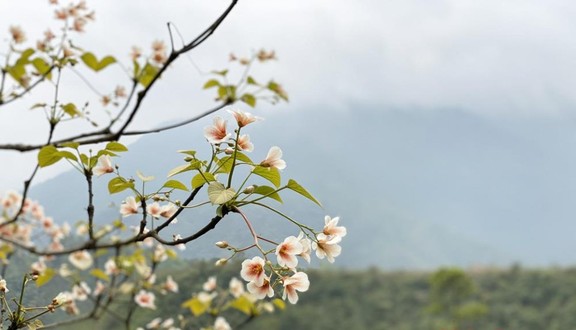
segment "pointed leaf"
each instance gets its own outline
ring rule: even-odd
[[[58,155],[59,155],[64,158],[66,158],[70,160],[76,161],[78,160],[76,156],[72,153],[68,151],[58,151]]]
[[[208,89],[214,87],[219,86],[221,85],[219,81],[215,79],[210,79],[212,80],[209,80],[204,84],[203,89]]]
[[[254,189],[253,193],[266,196],[267,197],[274,199],[281,203],[283,203],[283,202],[280,196],[276,191],[277,190],[269,186],[258,186]]]
[[[194,160],[190,162],[190,163],[179,166],[171,170],[167,175],[167,177],[170,177],[180,173],[186,172],[187,171],[200,169],[202,164],[199,160]]]
[[[110,281],[110,277],[102,270],[97,268],[93,269],[90,272],[91,275],[97,278],[105,281],[108,282]]]
[[[169,180],[164,183],[163,187],[167,188],[180,189],[178,190],[188,191],[188,188],[184,184],[179,181],[175,180]]]
[[[87,66],[93,70],[97,72],[116,62],[115,58],[111,56],[106,56],[101,60],[99,61],[94,54],[90,52],[87,52],[81,55],[81,59],[85,64]]]
[[[181,306],[183,307],[187,307],[191,312],[194,316],[199,316],[206,312],[208,310],[209,306],[208,304],[204,303],[201,301],[196,297],[194,297],[184,302]]]
[[[40,75],[45,76],[49,79],[51,79],[51,72],[50,74],[51,67],[44,59],[40,58],[36,58],[32,60],[32,63],[34,67],[38,72]]]
[[[255,107],[256,105],[256,99],[254,96],[254,95],[246,93],[241,98],[242,101],[252,107]]]
[[[116,152],[124,152],[128,151],[128,148],[124,145],[118,142],[114,141],[107,143],[105,149]]]
[[[138,78],[138,82],[144,86],[144,87],[148,87],[154,78],[158,73],[159,69],[149,63],[147,63],[142,70]]]
[[[45,167],[53,164],[59,161],[63,156],[58,152],[57,148],[51,145],[49,145],[44,147],[39,151],[38,156],[38,163],[40,167]]]
[[[229,201],[236,195],[235,190],[231,188],[226,189],[222,183],[218,182],[210,182],[208,189],[208,196],[211,203],[215,205],[220,205],[225,203]]]
[[[125,190],[134,187],[134,183],[131,181],[127,180],[122,177],[116,177],[112,179],[111,179],[108,184],[108,189],[110,194],[114,194]]]
[[[56,271],[55,270],[51,268],[48,268],[38,276],[38,278],[35,282],[38,288],[46,284],[53,278],[56,273]]]
[[[149,182],[154,180],[156,178],[153,176],[146,176],[143,174],[138,170],[136,171],[137,175],[141,181],[145,182]]]
[[[66,103],[68,104],[60,105],[60,106],[64,112],[70,116],[70,117],[74,117],[80,115],[81,113],[78,109],[75,104],[71,103]]]
[[[273,167],[269,167],[257,166],[253,169],[252,173],[264,178],[276,186],[277,188],[280,187],[281,182],[281,178],[279,170]]]
[[[230,306],[235,309],[247,315],[252,315],[254,312],[255,307],[253,302],[251,302],[244,294],[233,301],[231,302]]]
[[[300,194],[309,199],[321,207],[322,207],[321,203],[314,197],[304,188],[295,181],[291,179],[290,179],[287,185],[287,188],[292,190]]]
[[[194,189],[199,187],[206,183],[210,182],[215,181],[214,175],[208,172],[204,172],[201,174],[199,173],[194,176],[191,182],[192,188]]]

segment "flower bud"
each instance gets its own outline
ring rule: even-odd
[[[224,150],[225,154],[230,155],[232,155],[234,153],[234,149],[229,147]]]
[[[253,185],[246,187],[243,191],[244,194],[252,194],[254,192],[255,186]]]
[[[216,246],[223,249],[228,247],[229,246],[228,242],[224,241],[219,241],[215,243]]]
[[[215,266],[222,266],[226,264],[228,260],[229,259],[222,258],[218,260],[217,260],[215,264]]]

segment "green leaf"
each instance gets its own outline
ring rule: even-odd
[[[40,149],[39,153],[38,154],[38,163],[40,167],[46,167],[51,165],[57,162],[63,157],[59,152],[56,147],[52,146],[51,144]]]
[[[228,72],[228,71],[226,68],[225,70],[217,71],[212,71],[212,73],[218,75],[222,76],[226,76]]]
[[[31,110],[39,108],[44,108],[48,105],[45,103],[37,103],[33,105],[30,109]]]
[[[215,179],[214,177],[211,173],[207,172],[203,172],[202,174],[199,173],[194,176],[191,182],[192,188],[195,189],[203,185],[203,184],[211,182],[216,180]]]
[[[46,268],[46,270],[39,275],[37,280],[35,282],[38,288],[46,284],[53,278],[56,273],[56,272],[54,269],[50,268]]]
[[[198,297],[194,297],[184,302],[181,306],[184,308],[188,308],[194,316],[199,316],[206,312],[209,308],[209,304],[204,303],[197,298]]]
[[[144,87],[148,87],[150,85],[154,78],[158,73],[159,69],[155,66],[149,63],[147,63],[142,70],[138,78],[138,82],[144,86]]]
[[[102,59],[99,61],[94,54],[90,52],[87,52],[81,55],[81,59],[88,67],[97,72],[116,62],[115,58],[111,56],[106,56]]]
[[[68,151],[58,151],[58,153],[61,157],[69,159],[69,160],[78,161],[78,158],[72,153]]]
[[[221,158],[220,159],[216,158],[216,164],[217,162],[219,169],[218,167],[217,173],[228,173],[231,171],[234,158],[234,156],[233,155],[229,155]],[[236,154],[236,161],[239,162],[243,162],[251,164],[253,163],[251,159],[248,156],[241,152],[237,151]]]
[[[309,199],[321,207],[322,207],[321,203],[314,197],[304,188],[294,180],[290,179],[286,187],[296,192]]]
[[[37,70],[40,75],[45,76],[50,80],[52,76],[50,70],[51,72],[51,67],[44,59],[40,58],[36,58],[32,60],[32,63],[35,69]]]
[[[93,269],[90,272],[91,275],[97,278],[105,281],[108,282],[110,281],[110,277],[102,270],[97,268]]]
[[[6,69],[8,73],[12,76],[12,78],[22,85],[22,78],[26,75],[26,71],[25,66],[26,65],[17,63],[13,66],[8,66]]]
[[[279,170],[273,167],[269,167],[257,166],[252,170],[252,173],[261,177],[267,180],[276,186],[277,188],[280,187],[281,182],[281,178]]]
[[[77,149],[80,145],[79,143],[75,142],[65,142],[58,145],[61,147],[69,148],[73,149]]]
[[[214,79],[210,79],[212,80],[208,80],[203,86],[203,89],[207,89],[218,86],[221,86],[221,84],[218,80]]]
[[[43,322],[39,319],[33,319],[35,320],[30,320],[26,325],[28,329],[29,330],[36,330],[41,328],[45,326],[44,325]]]
[[[251,94],[245,93],[241,98],[242,101],[252,107],[255,107],[256,105],[256,98]]]
[[[108,184],[108,189],[110,194],[114,194],[125,190],[130,188],[133,189],[134,185],[134,184],[131,180],[127,180],[122,177],[116,177],[112,179],[111,179]]]
[[[257,186],[256,188],[255,186],[253,193],[261,195],[265,195],[265,196],[276,200],[281,203],[283,203],[283,202],[280,196],[276,191],[277,190],[269,186]]]
[[[189,163],[190,164],[185,164],[177,167],[173,169],[168,173],[167,177],[171,177],[177,174],[179,174],[187,171],[200,169],[202,164],[199,160],[194,160]]]
[[[278,298],[277,298],[272,301],[272,302],[275,306],[281,310],[284,310],[286,307],[286,305],[284,301]]]
[[[178,190],[188,191],[188,188],[184,184],[179,181],[175,180],[169,180],[164,183],[163,187],[167,188],[180,189]]]
[[[254,312],[254,303],[252,303],[244,294],[233,301],[231,302],[230,306],[235,309],[247,315],[252,315]]]
[[[286,101],[288,101],[288,96],[282,87],[277,83],[273,81],[270,81],[268,84],[267,88],[271,91],[273,92],[279,97]]]
[[[249,76],[247,78],[247,84],[255,85],[259,85],[253,77]]]
[[[179,150],[176,152],[189,155],[193,157],[196,155],[196,151],[194,150]]]
[[[224,204],[232,199],[236,194],[233,188],[226,189],[222,183],[214,181],[210,183],[208,189],[208,196],[211,203],[215,205],[219,205]]]
[[[78,109],[75,104],[71,103],[66,103],[68,104],[60,105],[60,106],[64,112],[68,114],[70,117],[74,117],[80,115],[81,113]]]
[[[105,149],[116,152],[124,152],[128,151],[128,148],[122,144],[118,142],[114,141],[107,143]]]

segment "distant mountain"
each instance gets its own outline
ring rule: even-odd
[[[246,130],[256,145],[253,158],[262,159],[270,146],[277,145],[283,149],[288,166],[283,172],[284,178],[293,178],[305,186],[324,203],[324,211],[294,194],[287,198],[282,209],[294,217],[320,228],[325,214],[340,215],[342,224],[348,227],[348,234],[343,243],[343,252],[338,265],[351,267],[378,266],[385,268],[428,268],[446,265],[504,264],[514,262],[534,265],[575,263],[576,257],[567,251],[576,251],[576,210],[573,202],[576,198],[576,123],[557,120],[517,119],[491,119],[456,110],[397,110],[361,105],[351,107],[346,111],[318,110],[258,113],[267,118],[265,122],[251,125]],[[182,157],[174,151],[181,149],[195,149],[205,156],[208,152],[201,130],[210,120],[204,120],[191,126],[165,133],[146,136],[129,146],[130,152],[117,160],[121,173],[134,175],[137,168],[147,175],[155,175],[159,185],[169,170],[180,164]],[[72,222],[84,218],[85,192],[81,176],[71,171],[32,188],[32,197],[41,201],[56,219]],[[222,254],[212,244],[216,240],[250,241],[240,217],[230,216],[201,242],[190,244],[188,249],[190,257]],[[296,232],[294,227],[270,213],[249,209],[258,230],[268,230],[279,239]],[[203,225],[211,217],[213,209],[200,213],[190,212],[180,217],[175,232],[186,232]],[[105,193],[107,177],[97,179],[98,205],[118,203],[123,196],[109,196]],[[117,206],[98,210],[97,219],[118,217]]]

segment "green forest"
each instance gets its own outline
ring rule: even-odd
[[[428,329],[450,330],[463,329],[541,330],[572,329],[576,321],[576,268],[523,268],[519,264],[506,268],[483,268],[464,270],[456,268],[442,268],[435,271],[385,271],[375,268],[361,270],[307,269],[311,283],[310,290],[302,295],[298,305],[287,305],[284,310],[251,318],[235,310],[230,310],[226,317],[235,329],[391,329],[399,330]],[[157,316],[167,318],[189,313],[181,304],[195,292],[201,291],[202,284],[209,275],[217,273],[217,280],[221,286],[226,287],[230,279],[237,275],[238,265],[232,264],[215,270],[212,262],[181,261],[172,263],[162,271],[173,273],[181,286],[178,294],[166,296],[165,302],[155,311],[136,311],[134,327],[144,325]],[[119,326],[112,317],[97,323],[88,323],[82,328],[91,329],[113,329]],[[198,324],[190,325],[190,329],[197,329],[203,324],[200,319]],[[214,321],[206,319],[204,324]],[[78,329],[78,323],[71,328]],[[118,309],[123,308],[120,302]]]

